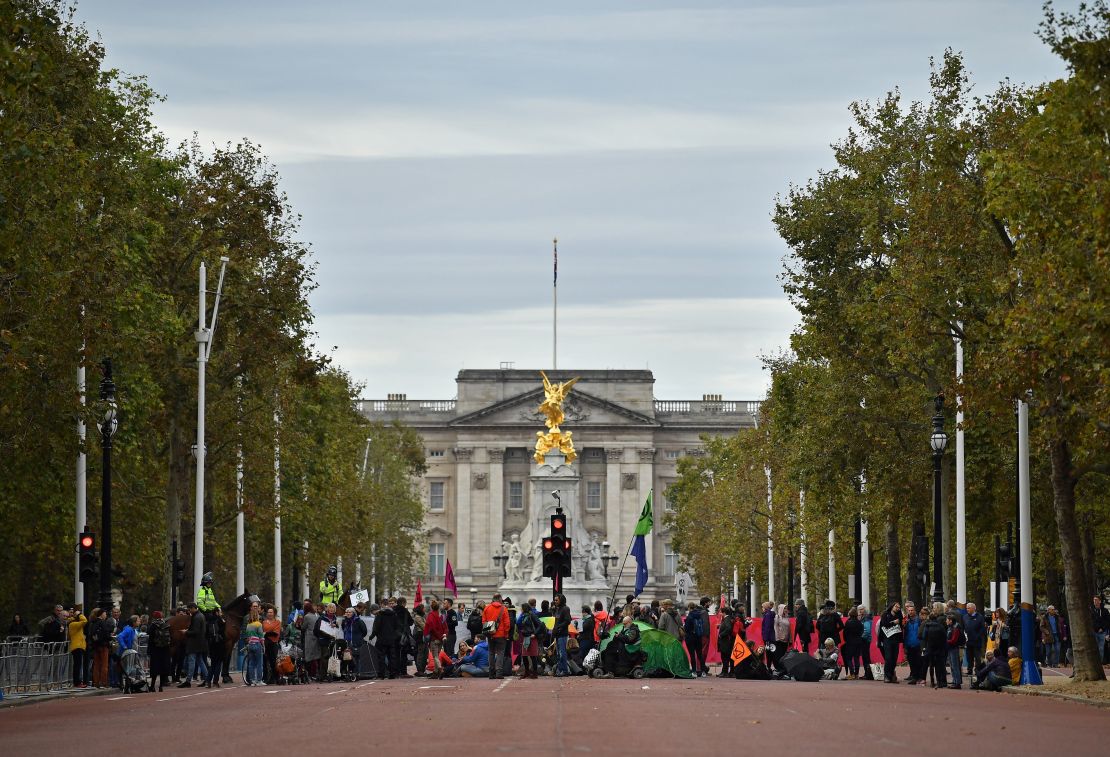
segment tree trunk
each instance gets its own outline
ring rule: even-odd
[[[884,604],[888,604],[894,601],[901,601],[901,576],[900,563],[901,559],[897,513],[891,513],[887,521],[886,544],[887,569],[886,584],[886,600]]]
[[[1075,511],[1075,481],[1069,443],[1058,436],[1050,445],[1054,507],[1065,577],[1065,589],[1073,656],[1074,680],[1079,681],[1105,680],[1106,676],[1102,666],[1099,651],[1095,649],[1092,619],[1089,609],[1091,594],[1087,581]]]
[[[913,544],[925,535],[925,526],[923,520],[914,520],[912,527],[911,548],[908,563],[906,593],[907,598],[914,603],[916,607],[923,607],[924,599],[924,586],[921,580],[922,576],[918,570],[915,562],[918,556],[913,548]]]

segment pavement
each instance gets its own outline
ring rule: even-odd
[[[446,745],[454,756],[525,750],[531,754],[597,753],[675,756],[696,744],[699,754],[720,754],[764,748],[783,754],[855,744],[864,749],[910,749],[914,755],[946,755],[963,743],[978,756],[1051,753],[1065,744],[1069,755],[1110,754],[1110,719],[1104,710],[1052,699],[963,690],[959,691],[862,681],[766,682],[708,679],[594,680],[579,678],[429,680],[417,678],[283,687],[172,688],[160,693],[74,697],[0,711],[0,755],[39,754],[43,745],[68,733],[80,733],[80,742],[122,746],[130,736],[133,749],[153,749],[164,754],[196,754],[199,747],[217,738],[224,754],[256,749],[265,742],[287,754],[323,747],[332,755],[360,754],[388,742],[390,755],[442,755]]]

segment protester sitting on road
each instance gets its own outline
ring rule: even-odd
[[[825,671],[824,678],[829,679],[835,679],[839,677],[840,669],[838,666],[838,652],[834,641],[831,637],[826,639],[818,650],[818,662]]]
[[[467,643],[460,646],[460,653],[467,652],[458,659],[458,670],[461,676],[468,677],[488,676],[489,668],[489,647],[483,632],[475,635],[476,643],[472,649]]]
[[[975,672],[976,679],[971,687],[980,690],[999,691],[1002,686],[1012,685],[1011,672],[1007,660],[1003,659],[1000,655],[996,656],[993,650],[988,650],[986,654],[986,661]]]
[[[1021,673],[1023,662],[1017,647],[1010,646],[1007,651],[1010,674],[1011,681],[1015,683],[1021,681]]]

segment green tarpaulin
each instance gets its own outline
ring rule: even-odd
[[[689,665],[688,658],[682,643],[671,635],[642,622],[635,621],[641,635],[640,644],[641,650],[647,654],[647,661],[644,666],[645,672],[649,676],[660,670],[664,671],[678,678],[693,678]],[[604,651],[612,639],[620,629],[619,625],[610,631],[610,635],[601,642],[600,650]]]

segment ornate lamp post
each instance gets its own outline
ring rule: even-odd
[[[933,453],[934,493],[934,554],[933,569],[934,591],[932,597],[935,602],[944,602],[941,488],[941,464],[948,437],[944,430],[943,395],[938,394],[935,400],[935,413],[932,419],[932,432],[930,442]]]
[[[111,359],[106,357],[102,362],[103,375],[100,385],[100,399],[105,402],[106,407],[102,422],[98,424],[102,439],[103,468],[102,477],[102,525],[98,605],[108,613],[112,608],[111,581],[112,572],[111,547],[111,460],[112,438],[118,428],[117,409]]]
[[[620,557],[611,549],[611,544],[607,541],[603,541],[601,546],[602,550],[602,563],[605,577],[608,578],[608,570],[611,564],[614,568]]]

